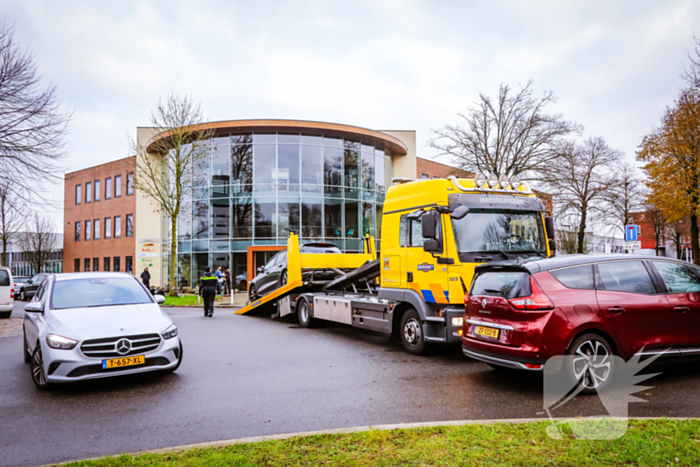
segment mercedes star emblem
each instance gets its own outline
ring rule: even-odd
[[[122,339],[116,342],[116,350],[120,355],[124,355],[128,353],[131,349],[131,342],[126,339]]]

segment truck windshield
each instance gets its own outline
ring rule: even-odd
[[[485,253],[501,255],[501,259],[513,258],[519,254],[529,254],[546,255],[545,239],[541,213],[537,211],[519,211],[482,209],[472,211],[462,219],[452,219],[456,242],[461,261],[477,261],[476,257]]]

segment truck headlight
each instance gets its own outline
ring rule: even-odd
[[[463,317],[455,317],[451,318],[452,327],[461,328],[463,325]]]
[[[52,334],[47,334],[46,339],[47,343],[50,348],[68,350],[73,349],[77,345],[78,341],[58,335]]]
[[[170,339],[178,335],[178,330],[175,324],[173,323],[161,333],[164,339]]]

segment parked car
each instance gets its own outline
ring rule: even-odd
[[[46,389],[52,384],[162,370],[175,371],[182,363],[183,351],[176,325],[159,307],[165,297],[151,295],[142,283],[128,273],[92,272],[88,273],[52,274],[41,285],[32,301],[25,306],[24,329],[24,361],[31,364],[31,377],[38,389]]]
[[[20,288],[21,284],[23,284],[27,282],[30,278],[29,276],[13,276],[14,290],[16,291]],[[17,298],[17,294],[15,294],[15,298]]]
[[[553,356],[578,354],[589,358],[567,360],[567,373],[574,383],[582,384],[584,393],[591,393],[608,382],[614,371],[610,356],[617,355],[627,360],[640,351],[645,356],[659,355],[663,358],[700,356],[700,268],[688,263],[669,259],[636,255],[568,255],[554,258],[517,262],[496,262],[477,266],[466,304],[462,334],[462,347],[465,355],[485,362],[495,368],[509,368],[527,371],[542,371],[546,361]]]
[[[270,259],[265,265],[258,268],[258,274],[254,279],[250,281],[248,288],[249,296],[251,302],[262,296],[266,295],[279,288],[287,283],[287,252],[285,248],[279,252]],[[311,253],[340,254],[341,250],[336,246],[331,243],[308,243],[300,246],[300,253]],[[326,271],[311,270],[307,271],[302,271],[302,279],[327,280],[331,279],[337,274],[333,271]]]
[[[30,279],[26,280],[25,282],[17,283],[17,287],[15,290],[15,295],[19,300],[24,301],[30,300],[36,293],[38,289],[41,284],[50,274],[42,273],[35,275]]]
[[[13,309],[14,289],[14,284],[10,268],[5,267],[0,267],[0,319],[5,319],[10,317]]]

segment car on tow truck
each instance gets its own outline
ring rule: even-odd
[[[580,384],[584,393],[592,393],[609,383],[615,370],[613,354],[627,360],[639,352],[645,357],[658,356],[665,359],[700,357],[700,267],[677,260],[637,255],[567,255],[542,260],[501,261],[477,266],[469,294],[466,298],[462,344],[463,352],[466,356],[485,362],[494,368],[541,372],[550,357],[572,355],[566,362],[564,370],[573,384]]]

